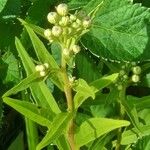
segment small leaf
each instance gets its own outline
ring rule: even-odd
[[[87,120],[81,124],[81,125],[78,132],[75,134],[75,138],[76,144],[80,147],[90,142],[91,141],[92,141],[101,136],[115,129],[125,126],[129,126],[130,124],[130,122],[123,120],[116,120],[104,118],[92,118],[88,120]]]
[[[40,114],[40,109],[37,109],[39,108],[35,105],[31,103],[23,101],[13,99],[8,97],[4,97],[3,100],[6,104],[10,106],[19,112],[26,117],[39,124],[43,126],[45,126],[49,127],[51,124],[51,123],[47,118],[43,117],[41,113]],[[50,111],[49,113],[51,113]]]
[[[89,86],[86,81],[82,79],[78,79],[73,87],[73,89],[77,92],[81,93],[83,95],[90,97],[91,96],[94,100],[95,96],[95,95],[92,87]]]
[[[98,92],[98,91],[107,86],[113,82],[115,81],[118,76],[118,74],[116,73],[111,75],[110,75],[106,77],[103,77],[94,81],[91,83],[90,84],[91,88],[92,86],[92,90],[94,90],[94,93]],[[88,97],[91,97],[86,93],[87,94],[83,94],[83,93],[79,91],[79,93],[78,91],[74,97],[75,108],[77,109]]]
[[[52,122],[51,126],[48,131],[47,133],[40,143],[37,145],[36,150],[40,150],[46,146],[54,141],[63,134],[64,130],[66,129],[69,122],[72,117],[73,116],[69,113],[61,113],[59,114],[55,117],[53,122]]]

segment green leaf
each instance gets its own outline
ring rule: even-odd
[[[39,124],[43,126],[49,127],[51,124],[50,120],[49,120],[41,115],[43,115],[44,114],[40,113],[40,109],[35,105],[31,103],[23,101],[13,99],[8,97],[4,97],[3,100],[6,104],[12,107],[26,117]]]
[[[33,83],[31,87],[30,87],[32,94],[34,98],[37,103],[38,104],[43,106],[43,105],[47,107],[57,114],[58,113],[60,113],[60,110],[55,100],[47,86],[45,85],[44,81],[42,81],[38,83]],[[29,75],[35,72],[35,66],[30,57],[25,50],[23,46],[18,38],[16,38],[16,47],[21,59],[24,66],[25,70],[27,74],[28,75]]]
[[[101,136],[113,130],[121,127],[130,125],[131,124],[127,121],[123,120],[116,120],[104,118],[92,118],[88,120],[87,120],[81,124],[81,125],[78,132],[75,134],[75,138],[76,144],[80,147],[90,142],[91,141],[92,141]]]
[[[90,86],[94,88],[91,88],[94,90],[94,94],[95,93],[102,89],[110,84],[114,81],[115,81],[118,76],[118,74],[116,73],[111,75],[110,75],[106,77],[103,77],[94,81],[95,82],[90,83]],[[77,109],[88,97],[89,97],[91,96],[86,93],[86,95],[79,91],[79,93],[78,91],[74,97],[75,108]]]
[[[42,42],[34,32],[31,28],[25,25],[26,28],[31,39],[34,49],[39,60],[43,63],[48,63],[51,70],[52,70],[54,69],[59,70],[59,67],[54,59],[50,54]],[[61,76],[60,78],[60,73],[59,75],[57,71],[56,74],[52,76],[51,77],[52,81],[62,90],[63,89],[62,82],[61,80],[60,82]]]
[[[0,3],[0,12],[3,10],[7,2],[7,0],[1,0]]]
[[[94,99],[95,98],[95,94],[93,88],[88,85],[86,81],[82,79],[78,79],[73,87],[74,90],[82,95],[84,95],[86,97],[92,97]]]
[[[30,75],[26,78],[24,79],[18,84],[6,92],[3,96],[3,97],[10,96],[10,95],[18,93],[18,92],[23,90],[29,87],[29,85],[30,87],[33,82],[37,82],[38,77],[39,79],[39,74],[40,73],[36,72]]]
[[[150,135],[150,125],[143,125],[145,126],[140,126],[140,132],[141,130],[140,135],[141,136],[138,136],[136,128],[133,128],[124,132],[123,131],[121,143],[123,145],[129,145],[129,144],[137,142],[139,138],[143,137],[144,136]]]
[[[96,55],[110,59],[115,59],[123,61],[129,61],[143,59],[141,60],[149,59],[150,57],[148,48],[149,42],[149,36],[148,31],[149,27],[148,22],[150,16],[150,12],[148,8],[142,7],[138,4],[133,4],[127,0],[104,0],[103,3],[104,1],[102,8],[97,12],[96,16],[93,21],[93,25],[90,31],[83,37],[82,41],[87,48],[93,53]],[[91,10],[94,6],[95,8],[94,2],[92,6],[88,4],[87,5],[88,7],[85,6],[87,10]],[[99,2],[97,1],[101,2],[101,0],[96,1]],[[114,19],[109,19],[112,18]]]
[[[66,129],[69,122],[72,117],[72,114],[68,113],[61,113],[59,114],[55,117],[53,122],[52,122],[51,126],[48,131],[44,138],[42,140],[37,146],[36,150],[40,150],[57,139],[59,136],[60,138],[60,134],[61,136],[65,130]]]
[[[5,83],[13,82],[14,83],[18,83],[20,80],[20,76],[18,64],[18,61],[13,54],[9,51],[5,53],[2,57],[3,62],[6,63],[4,67],[5,67],[5,69],[7,68],[7,74],[4,80],[2,81]],[[5,66],[8,66],[8,69],[7,67]],[[1,75],[2,76],[5,74]]]
[[[44,38],[46,38],[44,35],[44,29],[36,25],[29,23],[25,22],[23,19],[19,18],[18,19],[24,26],[28,26],[29,27],[35,32]]]
[[[104,77],[101,78],[96,80],[91,83],[90,82],[90,86],[93,86],[95,90],[95,92],[97,92],[110,84],[116,80],[118,76],[118,73],[114,73],[114,74]]]

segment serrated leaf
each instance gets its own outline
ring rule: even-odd
[[[5,103],[13,108],[26,117],[39,124],[43,126],[49,127],[51,124],[51,123],[47,118],[43,117],[41,113],[39,113],[40,111],[37,106],[31,103],[19,100],[16,100],[8,97],[4,97],[3,100]]]
[[[69,122],[72,116],[70,113],[62,113],[58,114],[52,123],[50,128],[49,129],[47,133],[40,143],[37,145],[36,150],[40,150],[57,139],[59,137],[61,136],[59,135],[62,135],[64,130],[66,129]]]
[[[102,11],[101,9],[97,12],[96,16],[93,21],[93,25],[89,33],[88,33],[84,36],[82,40],[85,46],[93,53],[101,57],[105,57],[105,58],[118,60],[125,61],[142,60],[149,59],[150,56],[148,54],[149,52],[148,47],[149,43],[149,39],[148,28],[149,30],[148,20],[150,16],[150,10],[137,4],[132,4],[127,0],[104,0]],[[93,8],[90,4],[90,9]]]
[[[116,120],[104,118],[90,118],[92,119],[87,120],[81,124],[81,125],[78,132],[75,134],[75,138],[76,144],[80,147],[90,142],[91,141],[92,141],[101,136],[115,129],[125,126],[129,126],[131,124],[127,121],[123,120]]]

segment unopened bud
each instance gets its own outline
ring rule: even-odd
[[[49,38],[52,34],[51,30],[50,29],[46,29],[45,31],[44,29],[44,33],[45,37]]]
[[[62,30],[60,26],[53,26],[52,30],[52,34],[56,37],[58,37],[62,34]]]
[[[61,26],[67,26],[69,23],[69,17],[67,16],[63,16],[59,23]]]
[[[80,51],[80,47],[77,45],[73,45],[72,47],[72,51],[76,54]]]
[[[140,79],[139,75],[135,75],[137,74],[133,75],[132,76],[132,81],[136,83],[137,81],[138,83]]]
[[[46,74],[46,72],[44,71],[40,71],[40,76],[44,77]]]
[[[135,66],[135,68],[134,66],[132,70],[133,72],[133,73],[138,75],[141,74],[141,67],[139,66]]]
[[[72,21],[74,21],[78,18],[74,15],[70,15],[70,20]]]
[[[37,65],[35,68],[36,71],[44,71],[45,69],[46,68],[42,65]]]
[[[51,12],[49,13],[48,13],[47,17],[48,21],[52,24],[55,24],[58,20],[58,14],[55,12]]]
[[[49,68],[49,64],[48,63],[44,63],[44,66],[48,69]]]
[[[56,8],[58,14],[62,16],[66,16],[68,13],[68,6],[66,4],[62,3],[63,4],[59,4]]]
[[[63,53],[65,56],[69,56],[69,49],[65,48],[63,49]]]
[[[83,27],[85,28],[89,28],[91,25],[91,19],[88,17],[86,17],[83,21]]]

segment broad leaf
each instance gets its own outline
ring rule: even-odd
[[[50,120],[49,120],[41,115],[43,115],[44,114],[40,113],[40,108],[39,108],[35,105],[31,103],[19,100],[16,100],[8,97],[4,97],[3,100],[6,104],[12,107],[26,117],[39,124],[43,126],[49,127],[51,124]],[[49,113],[51,113],[50,111]]]
[[[104,0],[102,6],[96,14],[96,16],[93,21],[93,25],[90,31],[84,36],[82,40],[85,46],[93,53],[101,57],[105,57],[105,58],[118,60],[125,61],[141,60],[150,59],[149,51],[148,46],[150,44],[149,39],[149,31],[148,33],[149,27],[148,22],[150,15],[150,11],[146,7],[142,7],[138,4],[133,4],[127,0]],[[103,0],[97,0],[96,3],[92,3],[92,5],[88,4],[84,7],[89,11],[90,11],[95,8],[95,4],[97,4],[101,2]]]
[[[67,127],[69,122],[72,117],[73,116],[69,113],[61,113],[59,114],[55,117],[53,122],[52,122],[51,126],[48,131],[44,138],[42,140],[37,146],[36,150],[40,150],[57,139],[57,138],[61,136]]]
[[[104,118],[92,118],[88,120],[87,120],[81,124],[81,125],[78,132],[75,134],[75,138],[76,144],[80,147],[90,142],[91,141],[92,141],[101,136],[113,130],[121,127],[130,125],[131,124],[127,121],[123,120],[116,120]]]

